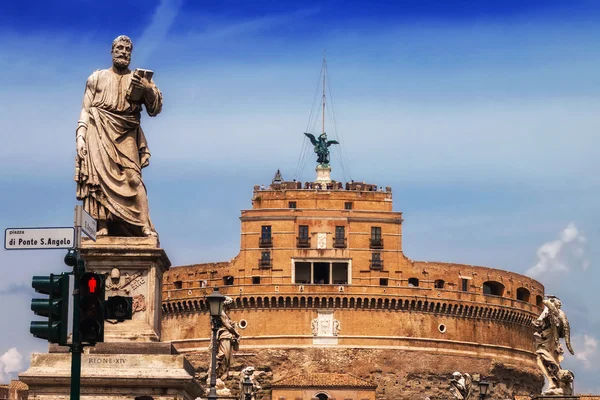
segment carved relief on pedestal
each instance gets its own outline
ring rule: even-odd
[[[132,310],[134,314],[136,312],[146,311],[147,306],[146,303],[145,296],[142,294],[137,294],[139,295],[133,296]]]
[[[110,277],[106,281],[106,290],[108,293],[109,297],[113,295],[123,295],[130,296],[132,291],[134,291],[140,287],[145,283],[145,271],[140,269],[131,274],[127,272],[121,275],[121,271],[118,268],[113,268],[110,273]]]

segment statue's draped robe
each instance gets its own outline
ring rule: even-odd
[[[142,161],[146,164],[150,156],[145,137],[140,125],[141,104],[131,103],[126,99],[126,93],[131,81],[132,71],[119,75],[111,69],[95,71],[87,80],[80,123],[88,126],[85,136],[87,155],[78,162],[76,175],[77,187],[77,198],[83,200],[85,210],[98,220],[121,220],[134,226],[153,228],[149,216],[147,194],[141,175]],[[162,94],[153,84],[154,97],[151,102],[145,98],[143,102],[149,115],[154,116],[161,112],[162,104]]]
[[[536,347],[536,352],[539,362],[542,362],[552,376],[547,378],[550,379],[554,385],[558,385],[558,381],[557,376],[558,372],[561,368],[560,363],[563,359],[562,353],[563,355],[562,347],[559,340],[558,328],[556,319],[551,310],[544,318],[542,327],[534,335]]]

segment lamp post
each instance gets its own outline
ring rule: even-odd
[[[482,400],[486,397],[490,383],[486,381],[481,380],[479,383],[480,400]]]
[[[242,385],[243,393],[245,397],[245,400],[251,400],[254,388],[254,384],[253,383],[248,375],[245,375]]]
[[[222,311],[225,298],[219,291],[217,287],[215,287],[213,292],[209,295],[206,298],[208,302],[211,319],[212,333],[212,346],[211,365],[210,388],[208,396],[208,400],[217,400],[216,385],[216,370],[217,340],[217,332],[220,326],[220,318]]]

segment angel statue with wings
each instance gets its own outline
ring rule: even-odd
[[[534,337],[536,346],[537,363],[548,382],[548,389],[541,394],[546,395],[571,395],[573,392],[573,380],[574,376],[572,372],[561,368],[560,363],[564,359],[563,354],[564,352],[559,339],[564,338],[566,346],[570,353],[574,355],[573,349],[571,345],[570,334],[570,326],[565,313],[561,308],[562,303],[556,296],[549,296],[543,302],[544,308],[540,316],[532,322],[535,329]]]
[[[336,140],[332,140],[328,141],[327,136],[324,131],[317,140],[314,135],[310,133],[304,133],[310,140],[314,147],[314,152],[318,155],[317,161],[319,165],[328,166],[330,160],[329,155],[330,153],[328,147],[334,144],[340,144]]]
[[[462,374],[459,372],[453,372],[453,378],[450,382],[452,386],[450,390],[456,399],[463,400],[469,400],[472,392],[472,377],[468,373]]]

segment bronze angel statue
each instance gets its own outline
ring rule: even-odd
[[[336,140],[332,140],[328,141],[327,136],[324,131],[317,140],[314,135],[310,133],[304,133],[310,140],[314,147],[314,152],[318,155],[317,161],[320,165],[327,166],[330,160],[329,157],[330,153],[328,147],[334,144],[340,144]]]
[[[450,390],[456,399],[463,400],[469,400],[472,393],[472,377],[468,373],[462,374],[459,372],[453,372],[453,378],[450,382],[452,386]]]
[[[561,338],[565,340],[566,346],[570,353],[574,355],[574,351],[571,344],[570,333],[570,325],[565,313],[561,308],[562,304],[559,298],[553,296],[549,296],[543,302],[544,308],[540,316],[532,322],[535,329],[534,337],[536,346],[537,363],[548,382],[548,389],[542,393],[545,395],[571,395],[573,391],[573,382],[574,376],[571,371],[562,369],[560,365],[563,359],[564,351],[560,342]]]

